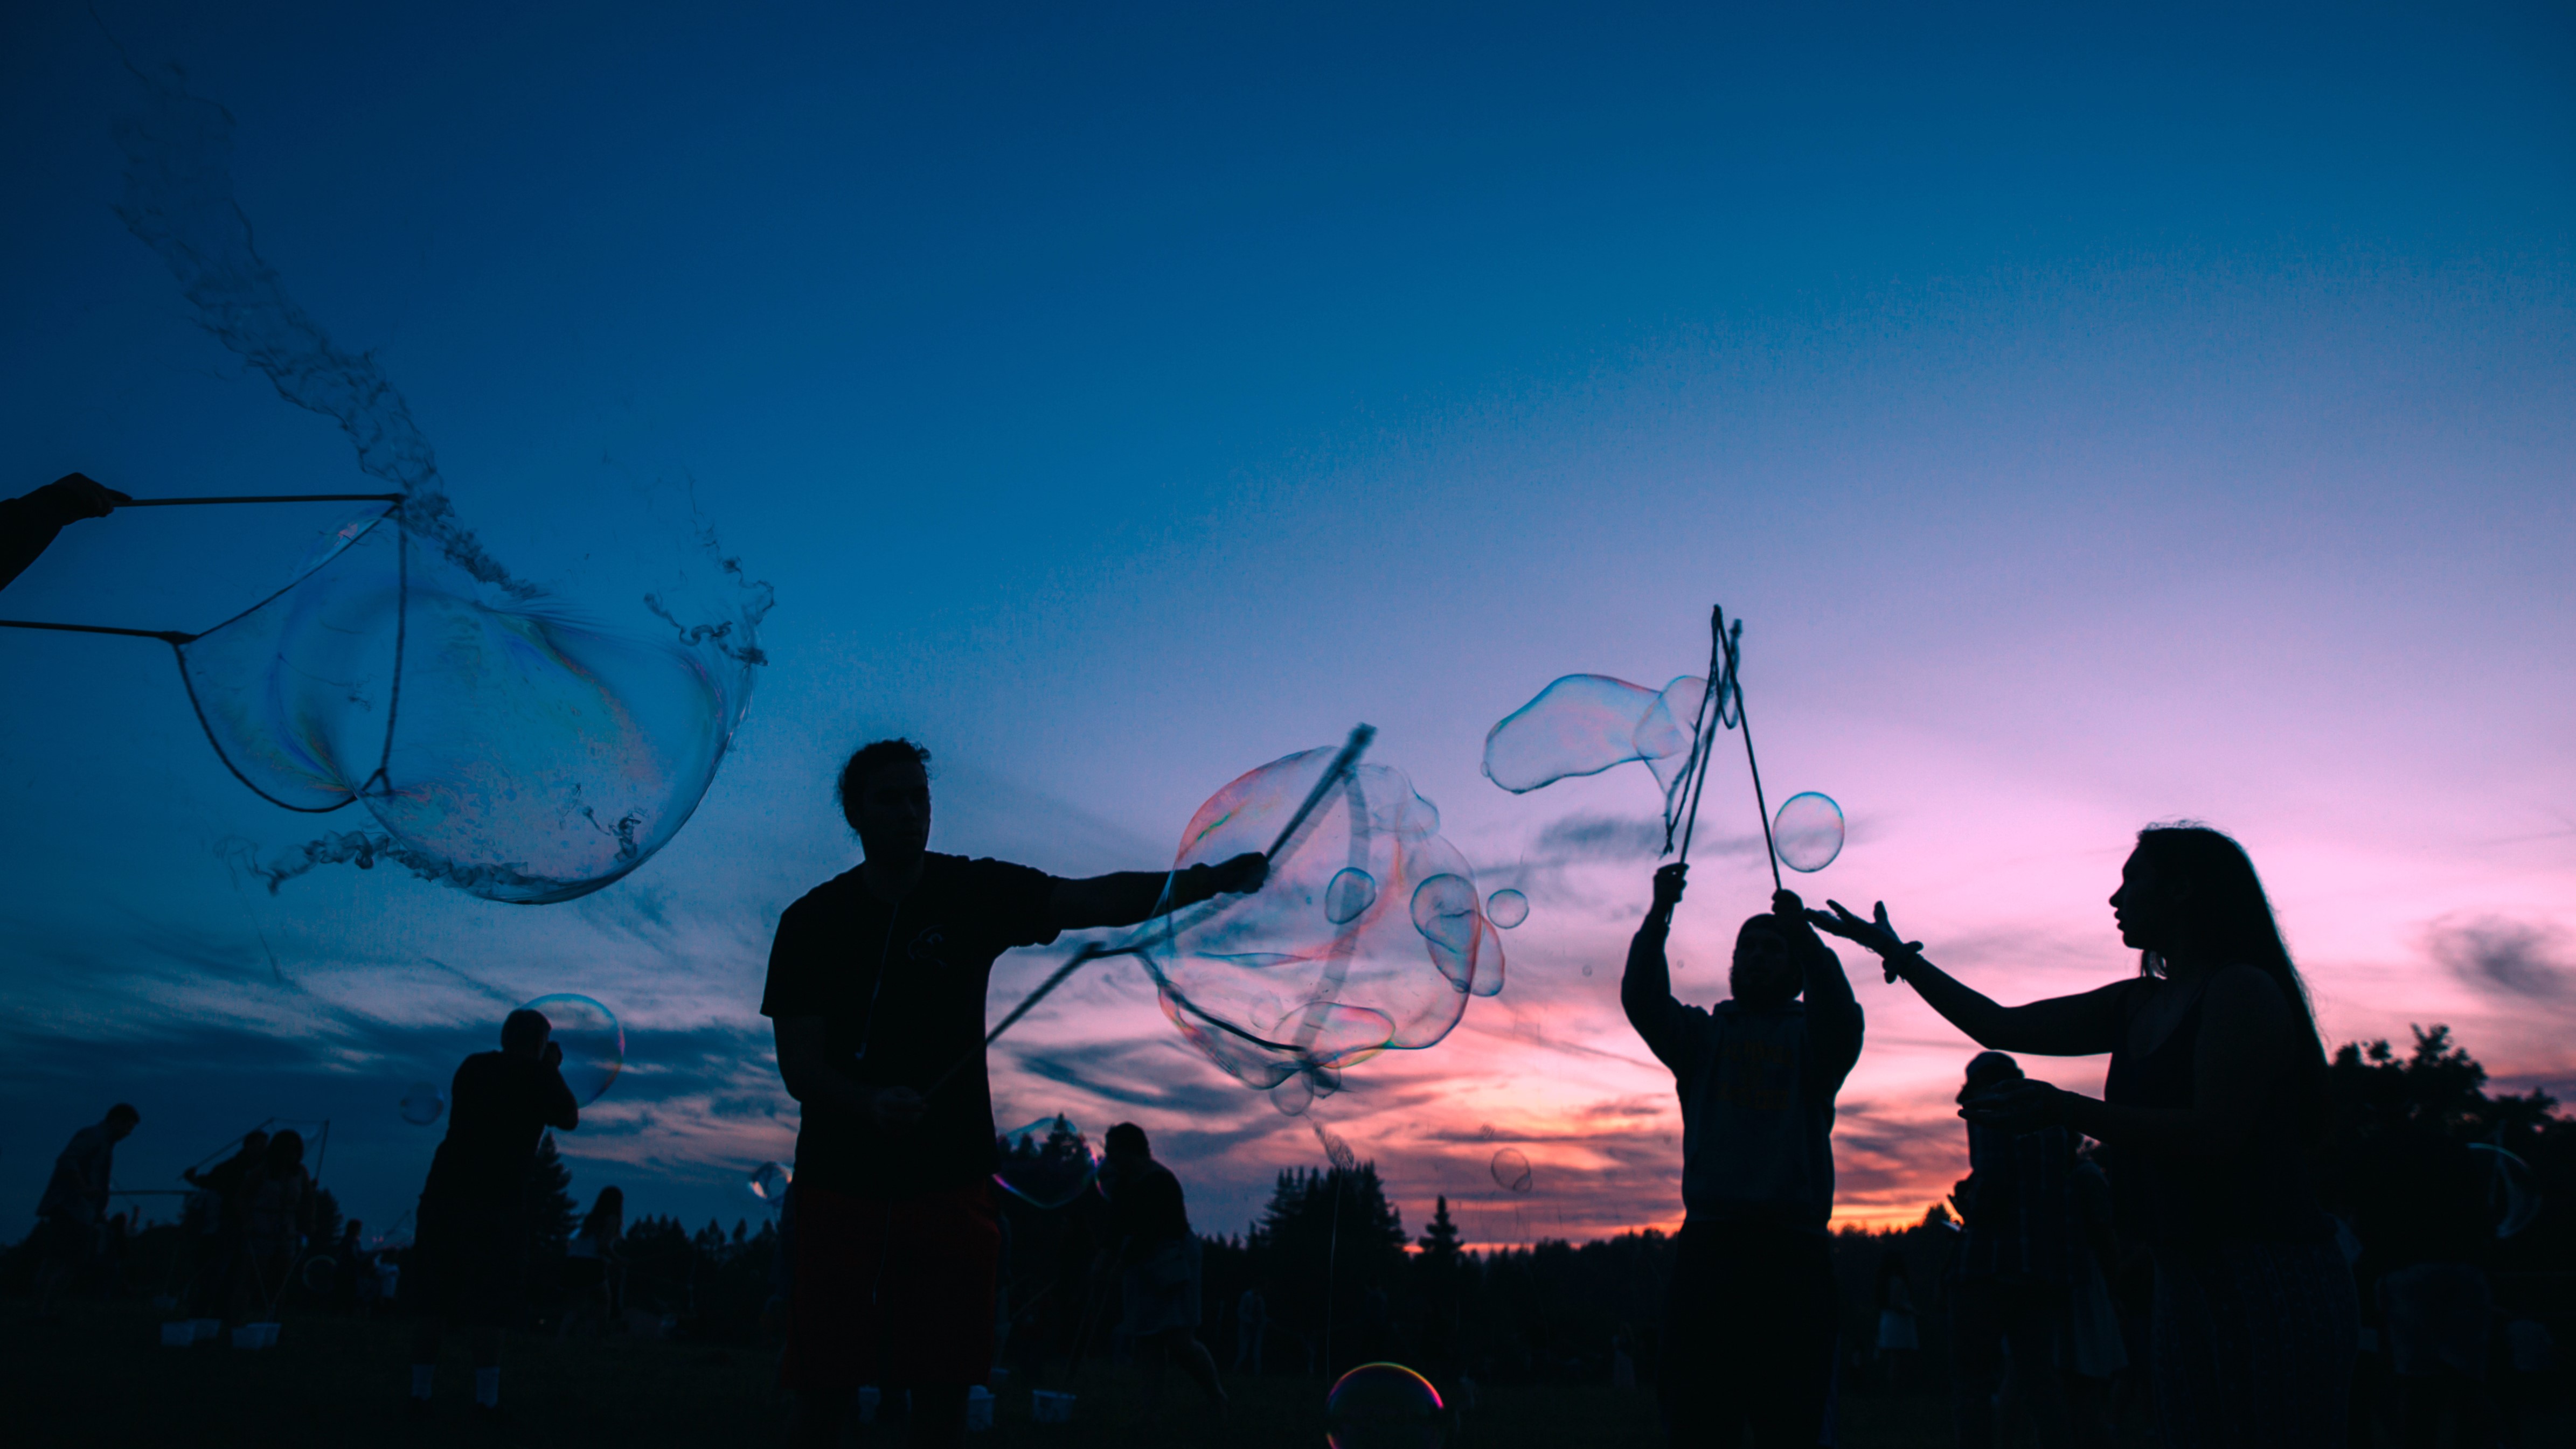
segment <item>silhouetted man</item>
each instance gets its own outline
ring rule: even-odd
[[[410,1411],[425,1414],[445,1325],[471,1324],[477,1415],[497,1410],[501,1335],[519,1310],[527,1223],[523,1200],[527,1176],[547,1127],[570,1131],[578,1126],[578,1103],[559,1072],[562,1051],[544,1014],[519,1008],[502,1025],[501,1050],[469,1056],[451,1080],[447,1134],[438,1148],[418,1205],[415,1242],[408,1259],[412,1286],[424,1309],[413,1339]]]
[[[46,1244],[38,1272],[37,1322],[58,1321],[60,1295],[68,1284],[95,1260],[100,1248],[100,1232],[109,1198],[114,1148],[139,1122],[139,1111],[127,1103],[112,1105],[101,1122],[77,1131],[59,1155],[38,1206],[39,1228]]]
[[[1100,1174],[1110,1201],[1109,1241],[1100,1258],[1120,1265],[1121,1326],[1141,1353],[1150,1355],[1148,1404],[1158,1406],[1165,1366],[1176,1361],[1221,1410],[1228,1400],[1208,1350],[1196,1337],[1202,1314],[1201,1246],[1187,1219],[1184,1189],[1173,1172],[1152,1157],[1147,1136],[1135,1123],[1119,1123],[1104,1136],[1105,1160]]]
[[[793,1190],[797,1222],[783,1384],[797,1393],[796,1442],[834,1446],[859,1386],[871,1382],[910,1390],[913,1444],[961,1444],[968,1387],[984,1382],[992,1360],[999,1231],[988,1180],[998,1161],[983,1047],[988,973],[1003,950],[1052,942],[1061,931],[1141,923],[1165,896],[1165,872],[1128,872],[1081,880],[1055,879],[1028,867],[928,852],[931,806],[926,751],[904,739],[870,743],[849,757],[838,782],[843,814],[860,839],[865,862],[807,893],[780,917],[762,1011],[774,1024],[780,1075],[803,1109]],[[1256,853],[1170,877],[1169,908],[1259,888],[1268,864]]]
[[[1968,1127],[1973,1189],[1958,1199],[1966,1222],[1951,1295],[1954,1418],[1959,1446],[1985,1449],[1995,1441],[1995,1402],[2003,1385],[2004,1351],[2008,1346],[2014,1386],[2032,1419],[2041,1449],[2065,1449],[2074,1439],[2058,1366],[2073,1364],[2061,1334],[2077,1242],[2071,1183],[2074,1145],[2066,1128],[2053,1125],[2018,1133],[1971,1122]],[[1964,1106],[2026,1080],[2014,1057],[1986,1050],[1969,1061],[1957,1100]]]
[[[117,505],[131,502],[131,497],[75,472],[19,498],[0,500],[0,589],[4,589],[48,548],[62,528],[73,522],[108,515]]]
[[[1683,1222],[1668,1300],[1664,1363],[1657,1385],[1674,1445],[1735,1447],[1748,1426],[1759,1449],[1814,1449],[1825,1421],[1830,1391],[1837,1302],[1827,1235],[1835,1185],[1830,1139],[1836,1094],[1862,1048],[1863,1018],[1837,957],[1814,933],[1794,892],[1775,892],[1772,912],[1743,922],[1729,970],[1733,997],[1710,1011],[1682,1004],[1672,996],[1665,947],[1673,910],[1683,893],[1686,867],[1676,864],[1656,871],[1652,906],[1631,944],[1622,985],[1622,1007],[1646,1044],[1675,1074],[1684,1122]]]
[[[208,1170],[184,1169],[181,1176],[207,1196],[192,1200],[191,1214],[203,1211],[208,1216],[199,1222],[199,1238],[207,1258],[196,1274],[195,1310],[200,1317],[221,1317],[230,1309],[240,1268],[243,1233],[243,1188],[249,1172],[265,1154],[270,1138],[265,1130],[253,1129],[244,1135],[235,1154]]]

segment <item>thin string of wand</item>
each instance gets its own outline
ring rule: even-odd
[[[963,1056],[942,1072],[922,1094],[926,1097],[935,1094],[1032,1009],[1079,970],[1094,960],[1141,953],[1141,945],[1113,947],[1088,942],[1011,1010],[985,1037],[981,1047]],[[1332,788],[1347,775],[1374,738],[1374,728],[1364,723],[1355,727],[1345,744],[1274,841],[1265,857],[1274,863]]]
[[[115,508],[241,504],[261,504],[340,501],[405,502],[405,494],[348,493],[342,494],[210,496],[200,497],[132,499],[116,504]],[[153,630],[53,622],[0,619],[0,627],[151,638],[176,646],[193,642],[200,635],[183,631]]]
[[[1749,767],[1766,848],[1766,856],[1775,885],[1775,893],[1784,888],[1780,874],[1778,855],[1773,837],[1771,819],[1764,796],[1739,679],[1740,656],[1735,644],[1740,638],[1740,619],[1735,640],[1731,638],[1728,652],[1728,675],[1734,691],[1737,722],[1743,733]]]
[[[1713,753],[1708,736],[1711,721],[1723,726],[1725,694],[1731,683],[1731,674],[1723,667],[1726,655],[1722,608],[1713,607],[1711,656],[1708,671],[1708,682],[1694,729],[1695,768],[1684,788],[1690,799],[1677,863],[1686,865],[1710,758]]]

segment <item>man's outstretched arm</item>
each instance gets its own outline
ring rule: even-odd
[[[37,559],[69,523],[108,514],[118,504],[132,501],[129,496],[75,472],[21,497],[0,501],[0,588],[4,588]]]
[[[1837,954],[1822,940],[1809,921],[1802,902],[1795,893],[1784,889],[1775,892],[1773,910],[1802,965],[1809,1040],[1814,1048],[1812,1058],[1826,1088],[1837,1090],[1861,1054],[1863,1035],[1863,1014]]]
[[[1224,894],[1240,894],[1258,890],[1267,878],[1268,860],[1260,853],[1247,853],[1218,864],[1193,866],[1173,876],[1157,872],[1122,872],[1084,879],[1059,879],[1054,882],[1048,902],[1049,924],[1059,931],[1137,925],[1158,913],[1169,880],[1171,897],[1167,909],[1179,909]]]
[[[1677,1073],[1683,1070],[1686,1054],[1684,1025],[1687,1011],[1671,994],[1666,946],[1673,911],[1684,891],[1687,867],[1679,863],[1658,868],[1653,878],[1653,902],[1631,942],[1621,986],[1621,1001],[1628,1020],[1654,1054]]]

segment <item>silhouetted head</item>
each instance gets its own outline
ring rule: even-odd
[[[613,1185],[602,1188],[595,1201],[594,1206],[584,1220],[581,1231],[586,1234],[614,1236],[622,1230],[623,1195],[621,1189]]]
[[[1142,1128],[1130,1121],[1112,1126],[1105,1135],[1104,1142],[1105,1153],[1109,1158],[1123,1160],[1145,1158],[1151,1156],[1147,1137]]]
[[[1751,1007],[1781,1006],[1795,999],[1803,988],[1803,969],[1792,950],[1790,939],[1777,918],[1767,913],[1747,919],[1739,929],[1730,966],[1730,990],[1735,1001]]]
[[[2124,944],[2141,951],[2140,975],[2164,977],[2175,960],[2216,968],[2249,964],[2269,976],[2297,1013],[2304,1099],[2311,1127],[2323,1124],[2326,1062],[2305,985],[2293,964],[2250,856],[2229,835],[2203,825],[2182,822],[2152,825],[2139,832],[2136,847],[2123,868],[2121,886],[2110,899]]]
[[[254,1129],[243,1136],[236,1158],[247,1160],[254,1160],[264,1153],[269,1143],[269,1134],[262,1130]]]
[[[551,1036],[551,1023],[543,1013],[527,1008],[519,1008],[506,1017],[501,1030],[501,1048],[508,1055],[533,1058],[540,1055]]]
[[[931,822],[931,805],[928,776],[929,751],[907,739],[880,740],[861,747],[850,756],[839,777],[838,793],[845,818],[860,838],[866,858],[883,866],[904,867],[920,857],[927,847]]]
[[[363,1224],[361,1220],[351,1218],[345,1223],[342,1238],[343,1244],[354,1244],[360,1240]]]
[[[305,1143],[300,1133],[292,1130],[278,1132],[270,1141],[262,1157],[262,1166],[273,1174],[289,1172],[300,1165],[304,1153]]]
[[[2001,1052],[1987,1050],[1971,1058],[1965,1070],[1963,1086],[1955,1099],[1963,1104],[1974,1098],[1989,1094],[1999,1088],[2024,1079],[2025,1074],[2013,1057]]]
[[[1877,1281],[1880,1293],[1883,1297],[1890,1282],[1910,1279],[1905,1255],[1901,1249],[1891,1248],[1883,1253],[1877,1272]]]
[[[104,1119],[103,1124],[112,1140],[121,1140],[128,1135],[140,1121],[140,1112],[130,1104],[120,1102],[110,1107]]]

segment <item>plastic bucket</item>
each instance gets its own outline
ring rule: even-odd
[[[272,1322],[242,1324],[232,1329],[232,1343],[234,1348],[255,1350],[272,1348],[277,1340],[279,1324]]]
[[[974,1385],[969,1388],[966,1409],[966,1427],[968,1431],[989,1431],[994,1425],[995,1397],[986,1386]]]
[[[1068,1392],[1038,1390],[1033,1393],[1033,1420],[1040,1423],[1069,1423],[1072,1417],[1076,1396]]]
[[[223,1332],[223,1321],[219,1318],[195,1318],[187,1321],[192,1325],[194,1332],[194,1341],[201,1343],[214,1342],[221,1339]]]
[[[196,1341],[196,1324],[191,1320],[165,1321],[161,1326],[161,1344],[166,1347],[181,1347],[193,1345]]]
[[[859,1388],[857,1396],[859,1422],[872,1425],[876,1420],[882,1391],[877,1386],[867,1385]]]

